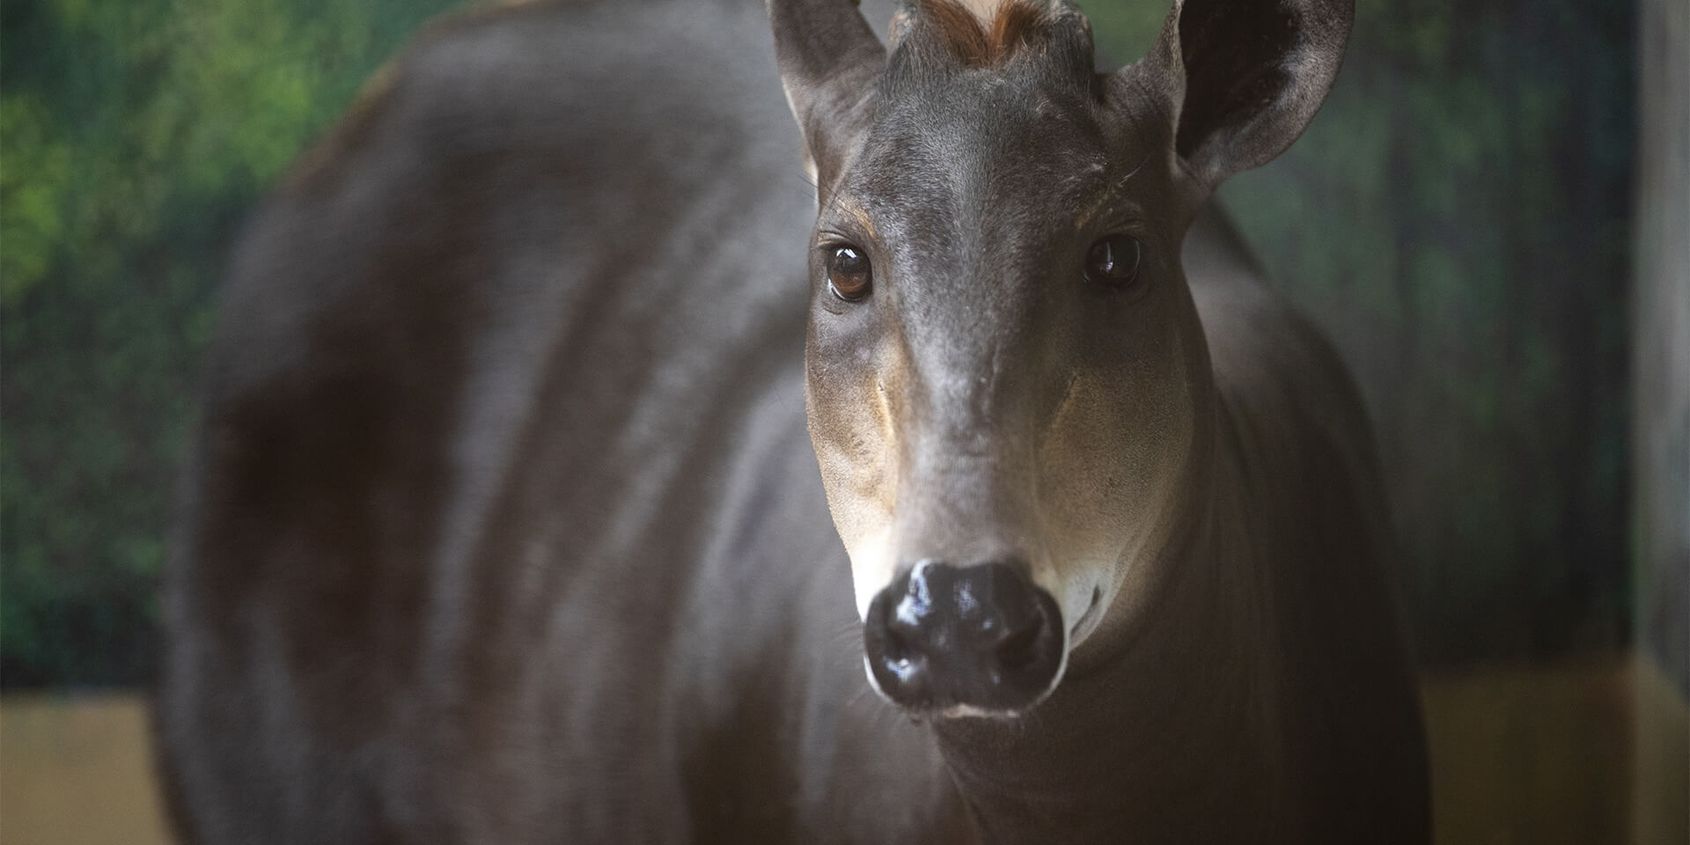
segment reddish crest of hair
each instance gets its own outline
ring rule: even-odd
[[[920,13],[925,24],[932,27],[941,40],[958,59],[971,66],[988,66],[999,63],[1014,53],[1024,42],[1031,31],[1044,22],[1046,12],[1043,4],[1037,0],[1008,0],[999,5],[990,23],[981,21],[973,12],[956,0],[920,0]]]

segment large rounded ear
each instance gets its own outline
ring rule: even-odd
[[[1159,87],[1174,121],[1174,149],[1188,171],[1209,190],[1229,175],[1265,164],[1286,149],[1303,131],[1323,101],[1337,73],[1353,18],[1354,0],[1176,0],[1156,47],[1141,67],[1124,69],[1121,73],[1150,71],[1149,84]]]
[[[864,104],[886,62],[886,51],[857,8],[857,0],[769,0],[768,4],[780,73],[787,98],[802,132],[813,165],[823,173],[836,170],[861,120]]]

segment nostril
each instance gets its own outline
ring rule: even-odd
[[[912,648],[907,639],[894,626],[888,626],[884,634],[882,653],[883,657],[890,663],[907,664],[912,657]]]
[[[864,661],[877,690],[894,703],[918,710],[964,705],[988,711],[1014,711],[1030,706],[1050,691],[1062,664],[1063,633],[1061,613],[1050,593],[1035,586],[1019,564],[995,562],[959,567],[923,561],[883,588],[871,602],[864,621]]]
[[[1039,625],[1025,625],[1004,638],[996,647],[996,655],[999,665],[1005,669],[1016,670],[1030,665],[1037,657],[1036,647],[1039,631]]]

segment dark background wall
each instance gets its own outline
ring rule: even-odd
[[[1360,0],[1350,58],[1327,107],[1292,152],[1269,168],[1238,178],[1222,192],[1283,289],[1330,332],[1359,377],[1379,431],[1404,555],[1402,584],[1424,662],[1543,656],[1626,645],[1631,627],[1629,315],[1636,42],[1633,3],[1574,0]],[[155,651],[153,587],[165,555],[174,477],[181,459],[222,254],[245,213],[298,151],[329,124],[369,73],[446,0],[0,0],[0,501],[0,685],[126,685],[147,679]],[[1089,0],[1101,47],[1113,56],[1139,56],[1166,12],[1160,0]]]
[[[1408,573],[1406,592],[1422,658],[1441,662],[1618,646],[1627,632],[1628,317],[1635,8],[1630,3],[1553,0],[1458,2],[1422,0],[1364,3],[1350,60],[1325,114],[1278,168],[1241,181],[1228,197],[1287,292],[1330,331],[1362,383],[1380,440]]]

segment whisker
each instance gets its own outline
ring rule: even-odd
[[[1137,164],[1117,181],[1115,187],[1117,188],[1121,187],[1141,170],[1148,161],[1151,156],[1151,152],[1147,151]]]
[[[847,700],[845,708],[849,709],[855,705],[873,692],[872,688],[865,684],[854,694]]]
[[[835,642],[840,642],[860,636],[861,630],[861,624],[853,620],[837,627],[831,634]]]

